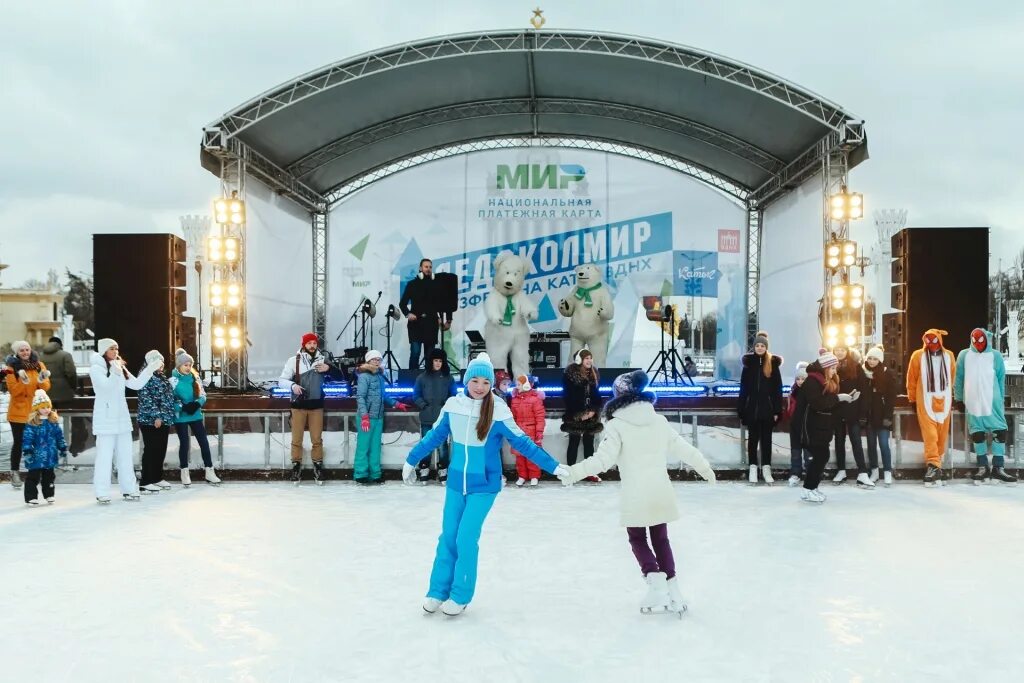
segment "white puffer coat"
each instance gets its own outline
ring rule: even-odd
[[[618,409],[606,424],[601,442],[594,456],[577,463],[570,468],[574,482],[604,472],[617,464],[621,480],[621,525],[628,527],[648,527],[673,521],[680,518],[674,490],[667,470],[670,455],[673,460],[680,459],[695,470],[706,480],[715,481],[714,471],[701,453],[686,441],[669,424],[665,417],[656,413],[651,403],[637,402]]]
[[[145,386],[155,370],[160,366],[159,362],[149,365],[136,377],[126,370],[128,377],[127,381],[122,373],[111,370],[108,377],[106,361],[101,354],[95,353],[91,355],[89,371],[93,389],[95,394],[92,431],[94,435],[108,435],[129,433],[133,430],[125,393],[126,388],[138,390]]]

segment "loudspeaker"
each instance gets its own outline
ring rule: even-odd
[[[933,327],[947,330],[946,347],[955,354],[968,345],[971,330],[976,327],[986,327],[988,319],[988,290],[989,228],[907,228],[892,237],[893,261],[892,271],[894,280],[891,301],[893,307],[904,311],[900,320],[899,350],[887,343],[886,355],[899,359],[898,367],[901,373],[906,369],[910,354],[921,346],[920,338],[925,330]],[[897,274],[902,275],[902,281],[895,280]]]
[[[403,368],[398,370],[396,377],[396,384],[399,386],[408,386],[410,387],[414,385],[417,378],[423,371],[423,370]]]
[[[458,310],[458,276],[452,273],[437,273],[434,278],[435,292],[438,297],[438,311],[449,313],[453,313]]]
[[[175,338],[178,340],[176,345],[183,349],[190,355],[197,359],[199,358],[197,344],[197,322],[195,317],[187,316],[179,316],[175,322]]]
[[[883,314],[883,344],[885,348],[885,359],[887,367],[892,371],[902,376],[903,372],[902,362],[906,345],[905,328],[904,323],[906,315],[902,312]]]
[[[195,356],[196,350],[194,319],[190,327],[182,318],[187,305],[185,287],[186,281],[186,268],[180,261],[186,258],[186,242],[179,237],[169,234],[95,234],[93,243],[94,311],[97,337],[111,337],[118,341],[121,355],[133,372],[142,367],[145,353],[152,348],[158,350],[170,359],[175,348],[188,344],[187,350]]]

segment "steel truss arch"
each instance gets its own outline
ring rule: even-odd
[[[327,192],[325,196],[330,210],[360,190],[378,181],[405,170],[436,160],[479,151],[536,147],[582,149],[605,152],[658,164],[702,182],[737,204],[746,207],[749,193],[744,187],[705,168],[693,164],[685,160],[665,155],[657,151],[612,141],[588,138],[547,136],[535,137],[529,136],[505,137],[483,139],[442,146],[415,154],[379,167]]]

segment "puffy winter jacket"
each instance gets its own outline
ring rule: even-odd
[[[447,399],[456,394],[455,380],[449,373],[428,371],[419,375],[415,382],[413,392],[413,401],[420,410],[419,416],[421,425],[433,425],[440,413]]]
[[[35,426],[29,422],[25,428],[22,447],[23,461],[27,470],[49,469],[54,468],[58,464],[59,456],[67,452],[67,448],[60,422],[53,422],[48,419]]]
[[[493,420],[489,431],[483,440],[478,439],[476,431],[482,401],[462,394],[448,399],[435,425],[411,451],[406,462],[414,467],[425,457],[444,443],[450,436],[452,440],[447,486],[451,491],[464,495],[472,493],[498,493],[502,487],[502,468],[501,451],[503,439],[542,469],[552,474],[559,463],[528,437],[516,424],[509,408],[500,398],[494,397]]]
[[[807,368],[808,377],[800,388],[796,413],[802,421],[801,434],[801,444],[806,447],[827,447],[834,436],[833,410],[839,405],[838,395],[825,391],[826,381],[824,371],[816,360]]]
[[[527,392],[518,390],[513,391],[510,407],[515,422],[522,430],[536,445],[541,446],[546,425],[546,413],[543,393],[533,389]],[[518,451],[512,449],[513,455],[522,455]]]
[[[48,342],[43,348],[40,354],[40,359],[52,373],[50,377],[51,387],[48,391],[51,401],[56,402],[70,401],[74,398],[77,385],[77,370],[72,355],[55,342]]]
[[[864,414],[870,426],[874,429],[891,429],[894,418],[894,410],[897,393],[897,382],[886,366],[880,364],[872,371],[872,376],[866,379],[866,393],[858,401],[864,404]],[[883,424],[885,420],[889,421],[888,425]]]
[[[303,388],[303,393],[298,395],[290,394],[292,407],[298,409],[322,409],[324,405],[324,396],[322,387],[324,378],[324,374],[317,372],[313,367],[319,364],[327,364],[326,358],[319,350],[312,356],[301,348],[297,353],[286,361],[278,382],[279,388],[291,392],[293,385],[297,383]]]
[[[205,405],[207,398],[205,391],[200,384],[196,392],[196,383],[193,373],[182,374],[176,368],[172,373],[169,381],[174,391],[175,396],[179,404],[174,419],[174,423],[182,423],[198,421],[204,418],[201,408]],[[199,408],[190,414],[183,410],[184,406],[194,401],[199,403]]]
[[[137,391],[143,388],[159,365],[158,361],[148,366],[136,377],[126,370],[122,373],[111,370],[102,354],[92,353],[89,372],[95,396],[94,402],[92,427],[94,435],[109,435],[129,433],[133,430],[125,394],[126,387]]]
[[[384,406],[391,407],[395,406],[395,401],[387,397],[385,390],[385,382],[379,370],[367,363],[359,367],[356,395],[357,403],[357,413],[360,418],[367,413],[371,419],[384,418]]]
[[[763,371],[764,357],[753,353],[743,355],[740,388],[737,406],[738,415],[745,425],[750,425],[758,421],[771,419],[783,412],[782,399],[782,384],[780,368],[783,361],[781,357],[772,354],[772,370],[769,377],[765,377]]]
[[[15,355],[8,356],[4,362],[13,372],[5,376],[10,398],[8,410],[8,422],[23,424],[27,422],[31,407],[31,402],[37,389],[50,390],[51,384],[48,371],[45,364],[39,361],[38,355],[33,350],[27,363],[23,363],[21,359]]]
[[[171,383],[164,375],[162,371],[156,371],[143,388],[138,392],[137,415],[137,420],[140,425],[152,426],[158,418],[165,425],[174,424],[177,412],[178,401]]]

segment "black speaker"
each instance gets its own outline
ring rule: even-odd
[[[438,297],[438,311],[449,313],[453,313],[458,310],[458,276],[452,273],[437,273],[434,278],[435,288],[435,292]]]
[[[883,314],[883,344],[885,348],[885,361],[888,368],[898,375],[903,376],[903,360],[906,346],[905,329],[905,313],[901,312]]]
[[[151,349],[159,350],[168,358],[172,356],[174,349],[191,341],[190,353],[196,353],[194,323],[190,334],[182,317],[187,305],[185,286],[186,270],[180,260],[185,260],[186,241],[172,234],[95,234],[93,243],[94,311],[97,337],[111,337],[118,341],[121,354],[133,372],[143,365],[145,353]]]
[[[925,330],[933,327],[948,330],[945,346],[955,353],[968,345],[972,328],[988,326],[988,290],[989,228],[976,228],[910,228],[902,230],[892,237],[893,256],[898,258],[893,265],[894,282],[897,273],[901,273],[904,280],[892,289],[892,306],[903,311],[900,340],[902,347],[898,351],[900,371],[905,371],[910,354],[921,346],[920,339]],[[887,343],[887,358],[890,350]]]
[[[906,283],[906,273],[905,269],[906,265],[906,260],[902,257],[893,259],[891,266],[891,281],[894,285],[900,283]]]
[[[414,385],[417,378],[424,370],[403,368],[398,370],[395,381],[397,385],[404,387],[406,386],[410,387]]]

